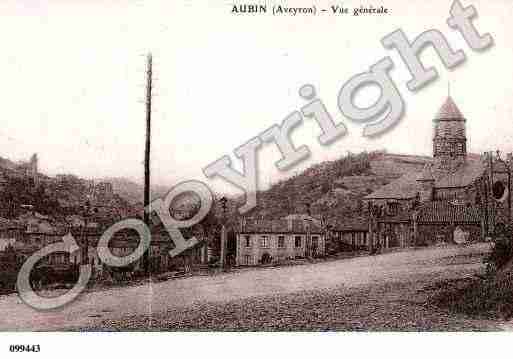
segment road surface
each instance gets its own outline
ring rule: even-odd
[[[256,330],[245,322],[237,324],[237,317],[227,324],[214,325],[194,323],[193,314],[202,308],[207,311],[214,308],[214,313],[230,303],[240,307],[244,301],[272,296],[280,298],[281,310],[299,298],[337,290],[337,298],[351,292],[358,302],[358,290],[366,290],[367,302],[379,307],[380,303],[367,296],[370,290],[381,287],[380,297],[392,293],[386,285],[401,285],[410,289],[412,284],[437,280],[472,275],[483,267],[479,260],[452,261],[456,258],[464,258],[486,251],[488,244],[479,244],[468,247],[437,247],[302,265],[282,267],[244,269],[230,273],[207,276],[198,276],[128,287],[121,287],[86,293],[80,296],[78,300],[60,309],[48,312],[37,311],[27,306],[15,295],[0,297],[0,330],[41,330],[45,331],[95,329],[99,330],[132,329],[144,330],[150,328],[176,330],[241,329]],[[361,328],[352,324],[339,324],[332,327],[323,322],[317,326],[304,323],[299,327],[293,324],[292,319],[283,326],[267,327],[267,322],[258,324],[268,329],[369,329],[363,324]],[[169,316],[180,316],[180,313],[189,313],[181,324]],[[135,318],[134,327],[127,325],[124,318]],[[479,330],[479,324],[472,322],[471,328]],[[295,306],[308,305],[295,303]]]

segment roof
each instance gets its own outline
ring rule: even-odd
[[[354,218],[338,218],[329,223],[333,226],[332,229],[337,232],[364,232],[368,231],[369,227],[368,226],[368,222],[366,218],[358,217]]]
[[[478,207],[466,204],[456,204],[444,201],[436,201],[430,202],[424,204],[420,207],[417,219],[418,223],[473,223],[480,224],[481,220],[481,214]]]
[[[479,208],[475,206],[463,203],[459,204],[446,201],[434,201],[424,203],[418,208],[417,222],[420,224],[447,224],[456,223],[477,224],[481,224],[481,213]],[[411,222],[413,211],[404,211],[394,216],[386,216],[378,218],[378,222]]]
[[[290,214],[287,216],[282,218],[282,219],[287,220],[300,220],[304,221],[305,220],[309,220],[311,221],[318,226],[321,227],[321,220],[318,219],[310,215],[306,214]]]
[[[435,117],[435,120],[446,119],[464,119],[464,118],[461,112],[453,100],[449,95],[439,110]]]
[[[484,162],[479,158],[474,158],[467,156],[465,163],[460,166],[453,172],[442,171],[440,170],[434,171],[435,181],[435,188],[467,187],[471,184],[485,172],[486,166]]]
[[[241,233],[305,233],[309,231],[316,233],[321,233],[321,227],[317,225],[314,221],[298,220],[292,220],[289,226],[289,221],[281,219],[282,220],[246,220],[246,221],[242,229],[238,231]]]
[[[46,215],[44,215],[38,212],[27,212],[18,216],[18,219],[21,221],[26,221],[34,219],[51,222],[52,218]],[[24,206],[29,206],[34,207],[31,205],[26,205]]]
[[[364,197],[364,199],[409,199],[414,198],[419,190],[419,184],[417,181],[418,173],[414,172],[406,174],[384,186]]]
[[[453,171],[449,171],[440,169],[435,169],[431,170],[432,175],[435,180],[434,188],[460,188],[469,186],[478,178],[483,174],[486,168],[485,165],[480,158],[472,156],[467,156],[467,160]],[[364,197],[364,199],[410,199],[415,197],[420,190],[419,178],[421,179],[424,173],[410,172],[382,187],[370,194]]]

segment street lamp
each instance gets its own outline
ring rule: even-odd
[[[96,207],[91,211],[92,208],[89,200],[85,201],[85,205],[81,206],[82,212],[84,219],[84,225],[82,231],[82,235],[84,238],[85,247],[83,251],[84,258],[83,259],[83,263],[87,265],[89,262],[88,250],[89,248],[89,237],[87,232],[88,224],[88,219],[94,212],[94,214],[98,213],[98,209]]]

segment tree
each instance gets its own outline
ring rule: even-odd
[[[512,242],[513,234],[512,228],[509,226],[501,225],[497,225],[494,232],[493,237],[493,245],[492,250],[489,254],[485,259],[485,263],[487,264],[487,270],[489,273],[493,273],[501,269],[511,262],[513,255],[513,246]]]
[[[18,259],[18,255],[12,246],[8,246],[3,252],[0,252],[0,291],[5,290],[9,291],[14,290],[16,284],[17,276],[18,272],[21,267]]]

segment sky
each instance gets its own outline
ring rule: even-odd
[[[391,11],[387,16],[313,16],[231,15],[232,1],[197,0],[189,1],[3,0],[0,4],[0,38],[3,54],[0,58],[0,92],[2,125],[0,129],[0,156],[16,160],[28,159],[34,152],[39,154],[41,172],[48,174],[72,173],[87,178],[122,176],[142,183],[144,143],[145,54],[151,51],[154,59],[154,94],[152,165],[153,183],[171,186],[179,181],[194,179],[206,181],[215,191],[239,191],[219,180],[206,180],[201,169],[224,155],[230,155],[235,167],[241,170],[241,163],[233,155],[233,150],[307,103],[297,93],[303,84],[312,83],[336,122],[344,122],[350,133],[327,147],[316,142],[321,131],[314,121],[304,121],[291,135],[296,146],[307,145],[312,153],[309,159],[283,173],[273,167],[280,155],[275,145],[265,145],[259,153],[259,180],[263,188],[321,161],[337,159],[350,151],[385,149],[390,152],[431,155],[432,120],[447,95],[447,83],[451,82],[451,95],[467,119],[468,151],[479,153],[488,150],[513,151],[513,23],[513,7],[510,0],[462,1],[463,6],[474,5],[480,17],[473,22],[480,33],[491,33],[496,45],[483,53],[472,52],[459,33],[447,27],[451,2],[443,0],[379,1]],[[343,84],[354,75],[365,71],[385,56],[390,56],[396,65],[391,75],[406,104],[405,116],[394,129],[381,137],[373,139],[361,137],[363,125],[344,118],[337,107],[337,96]],[[434,65],[440,74],[438,80],[413,94],[405,86],[411,76],[396,51],[384,49],[380,42],[381,38],[400,27],[411,40],[426,30],[437,29],[444,34],[453,48],[464,50],[467,62],[448,72],[431,48],[422,53],[425,65]],[[362,106],[372,104],[380,94],[376,89],[369,88],[359,92],[355,102]],[[289,6],[311,5],[312,1],[288,1]],[[319,7],[336,4],[328,0],[313,1]],[[344,1],[343,5],[351,8],[360,5],[359,1]]]

